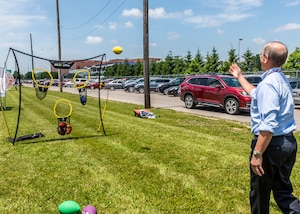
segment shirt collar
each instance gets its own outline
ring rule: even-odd
[[[281,72],[281,67],[276,67],[272,68],[264,72],[261,76],[262,79],[267,78],[265,77],[272,73],[275,72]]]

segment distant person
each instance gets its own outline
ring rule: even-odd
[[[250,198],[251,212],[257,214],[269,214],[269,204],[271,191],[273,192],[274,198],[278,206],[283,213],[300,213],[300,201],[292,194],[293,188],[290,179],[290,175],[296,159],[297,149],[297,143],[293,133],[296,128],[294,117],[294,103],[292,95],[292,91],[289,82],[282,72],[281,67],[285,62],[288,55],[287,47],[282,42],[272,41],[265,45],[260,56],[261,68],[264,72],[262,75],[262,81],[258,84],[256,88],[245,79],[240,68],[236,63],[232,64],[229,70],[232,75],[238,80],[246,92],[250,95],[252,100],[250,109],[251,119],[251,130],[254,135],[251,146],[250,167],[250,185],[251,183]]]

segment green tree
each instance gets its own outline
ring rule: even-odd
[[[218,71],[220,65],[219,56],[215,47],[213,47],[212,54],[207,53],[205,67],[204,65],[206,72],[211,73],[219,72]]]
[[[163,67],[162,74],[164,75],[169,74],[173,74],[173,69],[175,68],[174,57],[173,58],[172,53],[171,50],[165,59],[165,61],[163,63]]]
[[[192,55],[190,51],[188,51],[186,56],[185,56],[184,64],[181,64],[184,65],[185,64],[186,69],[188,66],[189,66],[193,59]]]
[[[155,61],[151,61],[149,64],[149,75],[154,75],[156,72],[157,62]]]
[[[300,70],[300,48],[298,47],[296,47],[295,51],[292,52],[289,56],[286,62],[283,66],[283,69],[286,70],[294,71],[296,70]]]
[[[185,71],[184,74],[194,74],[201,73],[201,68],[200,64],[197,60],[193,59],[195,60],[192,60],[188,67]]]
[[[31,78],[32,80],[32,72],[30,71],[24,74],[24,79],[30,80]]]
[[[186,63],[188,62],[183,59],[179,57],[175,57],[174,62],[175,67],[174,68],[172,72],[172,74],[183,74],[186,69]]]
[[[236,50],[232,48],[232,49],[229,50],[228,55],[228,60],[223,62],[222,63],[221,67],[220,67],[219,71],[224,73],[228,72],[231,65],[233,63],[238,61],[238,57],[236,53],[235,54]]]
[[[202,55],[201,54],[200,50],[198,47],[196,54],[194,58],[194,62],[192,62],[196,64],[194,65],[197,65],[198,68],[198,64],[199,66],[198,70],[199,69],[197,73],[203,73],[204,71],[204,67],[205,63]]]
[[[240,63],[241,65],[242,70],[248,72],[252,72],[258,69],[255,68],[255,67],[257,63],[256,62],[256,58],[253,53],[252,53],[250,49],[247,49],[245,53],[243,55],[244,62]]]
[[[139,76],[143,74],[144,70],[143,64],[139,61],[141,60],[138,60],[137,63],[135,63],[133,67],[133,71],[131,75],[135,76]],[[149,73],[151,73],[150,70],[150,64],[149,67]]]

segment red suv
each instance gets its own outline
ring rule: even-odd
[[[194,107],[199,104],[217,107],[225,109],[226,113],[231,114],[239,114],[240,110],[244,110],[249,111],[251,100],[250,96],[243,90],[237,79],[231,76],[227,75],[202,75],[188,76],[183,82],[180,86],[180,99],[185,102],[185,107],[190,109]]]

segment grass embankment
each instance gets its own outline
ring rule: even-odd
[[[58,213],[57,206],[65,200],[75,200],[82,208],[90,203],[96,207],[99,213],[217,213],[249,213],[249,204],[248,199],[249,183],[248,160],[251,135],[248,125],[234,122],[185,114],[165,109],[151,109],[160,118],[153,119],[142,119],[134,116],[133,110],[144,107],[135,105],[109,101],[104,116],[104,125],[106,136],[98,131],[99,119],[98,99],[90,98],[85,106],[81,105],[78,95],[49,91],[45,99],[39,101],[35,96],[34,89],[24,87],[22,91],[22,111],[19,130],[20,135],[42,132],[46,137],[17,142],[14,147],[6,140],[8,133],[2,117],[0,135],[1,144],[0,151],[0,213],[22,214],[29,213]],[[66,136],[57,135],[57,120],[53,113],[53,106],[56,100],[62,98],[68,98],[74,107],[71,117],[72,133]],[[10,131],[14,132],[18,109],[18,91],[10,90],[7,95],[7,109],[5,113]],[[296,163],[292,177],[296,195],[300,196],[300,177],[296,176],[300,171],[300,164]],[[272,199],[271,213],[280,213]],[[105,103],[102,99],[102,109]],[[299,142],[299,133],[296,134]]]

